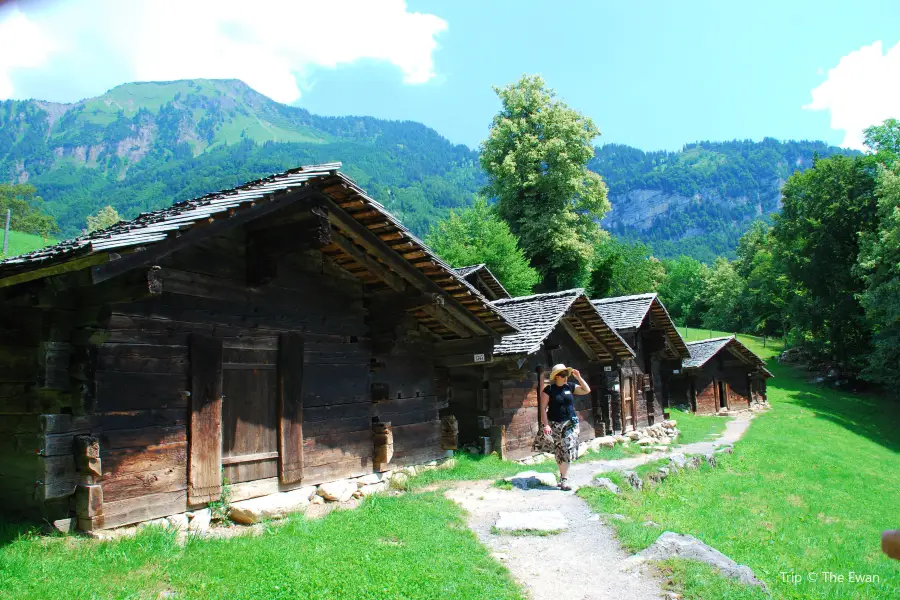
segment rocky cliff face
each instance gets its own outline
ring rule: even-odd
[[[706,212],[718,206],[732,213],[739,213],[749,220],[762,217],[777,211],[781,208],[781,190],[785,180],[776,177],[759,193],[754,196],[725,197],[716,189],[705,189],[691,196],[674,193],[668,193],[662,190],[638,188],[619,194],[610,196],[612,209],[603,220],[604,227],[616,232],[633,231],[644,232],[660,225],[670,215],[681,213],[691,207]],[[702,233],[702,229],[698,228],[694,231],[684,231],[680,237],[688,237]]]

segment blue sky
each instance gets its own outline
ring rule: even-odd
[[[817,139],[858,148],[862,127],[900,113],[900,2],[726,2],[672,1],[612,2],[455,1],[315,2],[177,2],[137,0],[126,11],[111,0],[44,1],[9,5],[0,15],[0,97],[33,97],[64,102],[97,95],[123,81],[193,77],[238,77],[276,99],[328,115],[355,114],[423,122],[453,141],[475,147],[485,136],[499,104],[490,86],[508,84],[524,73],[540,73],[568,104],[594,119],[603,134],[598,143],[623,143],[646,149],[676,149],[688,141],[742,138]],[[35,50],[37,57],[2,58],[4,33],[29,33],[29,44],[43,39],[52,51]]]

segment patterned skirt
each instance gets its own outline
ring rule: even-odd
[[[571,421],[559,422],[550,421],[554,446],[554,452],[557,462],[563,462],[567,463],[574,462],[578,457],[578,440],[580,428],[578,422],[573,426]]]

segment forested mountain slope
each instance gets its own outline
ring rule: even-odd
[[[485,181],[475,150],[451,143],[423,124],[380,120],[368,117],[323,117],[272,101],[238,80],[187,80],[123,84],[98,97],[69,105],[33,100],[0,102],[0,181],[33,184],[45,202],[44,208],[57,218],[64,236],[79,234],[87,217],[109,203],[125,218],[303,164],[341,161],[345,171],[420,236],[450,209],[469,205]],[[753,219],[777,211],[782,183],[795,170],[810,167],[815,153],[824,158],[842,150],[817,142],[780,142],[768,138],[760,142],[703,142],[686,146],[680,152],[645,152],[619,144],[599,147],[590,167],[606,178],[614,208],[603,224],[620,237],[648,242],[659,257],[689,254],[706,261],[733,253],[737,240]]]
[[[756,218],[766,219],[780,208],[781,188],[791,173],[811,167],[815,156],[825,158],[840,153],[853,154],[846,150],[814,141],[780,141],[770,138],[760,141],[700,142],[686,145],[680,152],[646,152],[626,146],[611,144],[598,148],[589,168],[601,174],[607,183],[613,208],[604,221],[605,226],[618,236],[647,243],[659,257],[672,257],[687,254],[708,262],[721,255],[732,257],[739,238]]]
[[[394,122],[365,117],[320,117],[302,109],[276,103],[237,80],[189,80],[173,82],[132,83],[117,87],[102,96],[72,104],[60,104],[38,101],[0,101],[0,180],[33,184],[66,235],[79,233],[87,215],[110,203],[126,217],[303,164],[342,161],[346,171],[415,231],[421,232],[450,208],[466,206],[484,182],[475,152],[462,145],[454,145],[429,128],[414,122]]]

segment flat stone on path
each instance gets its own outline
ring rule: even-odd
[[[505,532],[527,531],[542,532],[558,532],[568,529],[568,520],[558,511],[501,512],[495,526],[498,531]]]
[[[536,471],[526,471],[517,474],[511,477],[507,477],[505,480],[511,482],[513,486],[521,489],[525,489],[543,487],[556,487],[557,483],[556,476],[552,473],[540,473]]]

